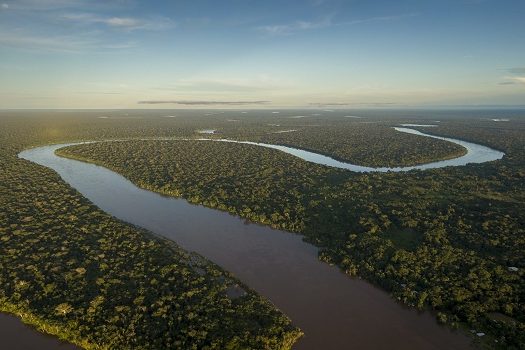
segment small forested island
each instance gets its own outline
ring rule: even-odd
[[[395,132],[392,127],[405,122],[424,123],[424,120],[378,115],[369,123],[336,115],[297,119],[262,111],[246,115],[234,112],[209,115],[196,111],[181,113],[175,118],[161,118],[161,112],[150,112],[142,119],[117,116],[99,119],[96,112],[75,112],[75,117],[39,114],[39,118],[19,119],[22,112],[11,112],[1,116],[2,129],[0,199],[4,209],[0,214],[1,251],[0,298],[1,310],[19,315],[25,322],[86,348],[240,348],[289,349],[302,334],[283,313],[218,266],[140,228],[122,222],[97,209],[50,170],[16,157],[21,150],[37,145],[83,141],[99,141],[57,149],[56,155],[101,165],[126,177],[139,187],[238,215],[248,220],[304,235],[304,239],[320,248],[319,259],[337,266],[348,275],[363,278],[391,293],[396,300],[415,308],[432,311],[442,324],[473,336],[478,347],[521,349],[525,343],[524,275],[525,263],[525,220],[521,208],[525,201],[525,124],[521,119],[509,124],[473,123],[471,118],[442,120],[439,126],[425,132],[486,145],[505,152],[503,160],[464,166],[399,173],[356,173],[307,162],[280,151],[252,145],[201,140],[200,129],[217,130],[205,138],[223,138],[291,145],[362,164],[377,166],[413,165],[462,155],[465,150],[449,142]],[[247,294],[233,298],[225,291],[232,285],[242,286]],[[302,130],[297,132],[274,133],[278,130]]]

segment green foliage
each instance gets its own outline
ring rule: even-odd
[[[525,262],[525,219],[521,209],[525,202],[525,153],[524,124],[516,123],[504,129],[489,127],[471,127],[466,123],[457,121],[445,123],[433,132],[489,145],[505,151],[507,155],[503,161],[461,167],[399,173],[380,173],[358,174],[316,165],[277,151],[248,145],[201,141],[132,141],[97,143],[66,148],[59,151],[61,155],[101,164],[122,174],[139,186],[162,193],[183,197],[192,202],[227,211],[255,221],[303,234],[307,240],[321,247],[321,259],[338,265],[350,275],[359,275],[387,289],[399,300],[411,306],[436,310],[439,321],[455,327],[464,324],[488,334],[503,348],[522,348],[525,343],[524,274]],[[223,135],[259,141],[267,135],[266,128],[253,126],[249,128],[223,128]],[[325,131],[298,134],[296,145],[308,144],[310,136],[316,140],[326,139]],[[338,146],[340,138],[334,137],[329,140]],[[509,266],[519,267],[518,272],[508,271]],[[431,152],[434,158],[438,151],[439,146]],[[505,317],[494,318],[495,313]]]
[[[281,312],[222,269],[201,257],[183,250],[172,242],[159,238],[144,230],[122,222],[104,213],[66,184],[53,171],[16,157],[18,152],[32,145],[83,138],[117,136],[131,133],[128,127],[143,135],[145,131],[136,125],[128,124],[119,131],[110,131],[92,119],[17,118],[4,115],[0,120],[0,259],[0,311],[13,313],[38,329],[89,349],[223,349],[228,348],[289,349],[301,334]],[[231,285],[241,285],[248,293],[233,299],[226,294]],[[158,125],[149,129],[151,133],[158,133]]]
[[[254,221],[260,222],[291,231],[298,232],[304,230],[305,218],[306,196],[314,190],[316,176],[328,173],[326,168],[316,167],[313,174],[310,164],[276,150],[261,152],[260,147],[251,145],[233,145],[229,143],[208,141],[140,141],[122,141],[73,146],[57,150],[57,154],[94,162],[108,167],[127,176],[135,183],[141,187],[170,195],[181,196],[192,202],[227,211]]]

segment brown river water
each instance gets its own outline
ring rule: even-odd
[[[12,315],[0,314],[0,349],[5,350],[72,350],[78,348],[70,344],[60,341],[58,338],[40,333],[34,329],[24,324],[16,317]]]
[[[318,260],[316,247],[302,241],[301,236],[255,224],[250,224],[239,218],[224,212],[190,204],[182,199],[167,197],[138,188],[123,177],[105,168],[55,156],[53,151],[65,145],[54,145],[23,151],[20,156],[53,169],[59,173],[64,180],[103,210],[118,218],[145,228],[157,234],[172,239],[185,249],[199,253],[232,273],[243,282],[273,303],[292,319],[293,323],[302,329],[306,335],[293,347],[298,349],[465,349],[470,347],[470,338],[439,325],[430,313],[409,309],[396,302],[385,292],[362,280],[349,277],[336,268]],[[10,333],[4,332],[2,338],[16,339],[27,334],[14,329],[18,326],[0,317],[0,327],[13,327]],[[34,348],[29,346],[23,349],[52,349],[43,345],[49,338],[32,331]]]

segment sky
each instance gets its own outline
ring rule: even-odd
[[[118,0],[91,1],[83,0],[0,0],[0,108],[260,108],[291,107],[369,108],[435,106],[525,105],[525,0],[520,0],[278,0],[187,0],[158,1]]]

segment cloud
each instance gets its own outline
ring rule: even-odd
[[[78,0],[18,0],[8,3],[8,11],[13,15],[4,23],[0,23],[0,46],[44,52],[78,53],[83,52],[100,52],[129,49],[138,46],[137,42],[124,39],[118,40],[106,33],[108,28],[126,32],[137,30],[162,30],[176,25],[169,18],[161,17],[139,18],[98,14],[94,12],[105,9],[111,12],[125,10],[124,6],[131,0],[114,0],[100,1]],[[35,25],[18,26],[20,18],[26,21],[30,21]],[[0,11],[4,8],[0,2]]]
[[[102,19],[101,22],[111,26],[117,27],[136,28],[141,26],[141,22],[139,20],[131,18],[114,17],[106,19]]]
[[[525,68],[511,68],[507,70],[510,73],[515,74],[517,75],[510,76],[506,76],[504,77],[505,81],[499,83],[499,85],[508,85],[525,84]]]
[[[511,74],[520,75],[525,75],[525,67],[513,67],[515,68],[510,68],[506,70]]]
[[[318,29],[328,27],[332,25],[332,21],[330,16],[329,16],[317,21],[298,21],[291,23],[287,24],[283,24],[262,26],[258,28],[258,30],[268,35],[289,35],[301,31],[307,30]]]
[[[138,101],[139,104],[168,104],[191,105],[206,105],[204,106],[211,105],[261,105],[270,103],[272,101],[257,100],[259,101],[215,101],[195,100],[191,101],[187,100],[146,100],[144,101]]]
[[[521,84],[525,84],[525,76],[517,76],[513,77],[508,77],[506,78],[513,82]]]
[[[43,49],[51,51],[77,51],[81,48],[90,47],[92,43],[87,40],[75,40],[72,38],[67,36],[57,37],[49,37],[29,36],[17,34],[0,34],[0,46],[5,46],[34,49]]]
[[[343,103],[337,102],[318,102],[314,103],[309,103],[309,105],[314,106],[322,107],[339,106],[347,106],[352,104],[353,103],[341,102]]]
[[[260,76],[239,79],[233,78],[199,78],[181,79],[172,84],[155,88],[156,90],[194,92],[239,92],[272,91],[286,89],[291,87],[292,83],[264,75],[258,75]]]
[[[88,5],[87,0],[17,0],[9,5],[7,3],[9,9],[10,8],[14,10],[31,11],[44,11],[61,9],[70,8],[75,8]]]
[[[103,24],[110,27],[117,28],[130,31],[135,30],[162,30],[174,27],[175,23],[171,19],[163,17],[148,19],[143,19],[127,17],[106,17],[90,13],[70,13],[62,16],[63,19],[84,25],[95,24]]]
[[[383,107],[395,105],[398,103],[388,102],[369,102],[365,103],[361,102],[316,102],[312,103],[309,103],[310,106],[321,107],[353,106],[362,106]]]
[[[44,12],[71,9],[89,11],[120,10],[129,10],[130,7],[133,7],[136,2],[135,0],[13,0],[8,3],[10,9],[17,11],[34,12]]]
[[[514,85],[525,84],[525,67],[515,67],[511,68],[508,68],[504,70],[512,75],[510,75],[502,78],[506,80],[497,84],[500,85]]]
[[[116,50],[129,48],[135,45],[132,43],[121,43],[115,44],[102,42],[95,38],[87,36],[36,36],[17,33],[13,34],[4,34],[0,33],[0,46],[5,46],[39,51],[50,52],[78,53],[86,51],[101,50]]]
[[[340,26],[358,24],[370,22],[392,21],[400,20],[419,16],[419,14],[414,12],[410,12],[412,13],[408,13],[386,16],[379,16],[361,19],[352,20],[350,21],[337,23],[336,25],[342,25]]]
[[[0,5],[0,9],[4,10],[9,9],[9,5],[7,3],[3,3]]]
[[[316,21],[296,21],[291,23],[285,24],[270,25],[258,27],[257,29],[265,34],[273,36],[294,34],[298,32],[303,31],[332,27],[347,26],[370,22],[393,21],[418,16],[418,13],[407,13],[388,16],[381,16],[338,22],[333,21],[333,15],[326,16]]]
[[[120,92],[113,92],[95,91],[78,91],[77,94],[86,94],[91,95],[89,94],[98,95],[121,95],[124,93]]]

